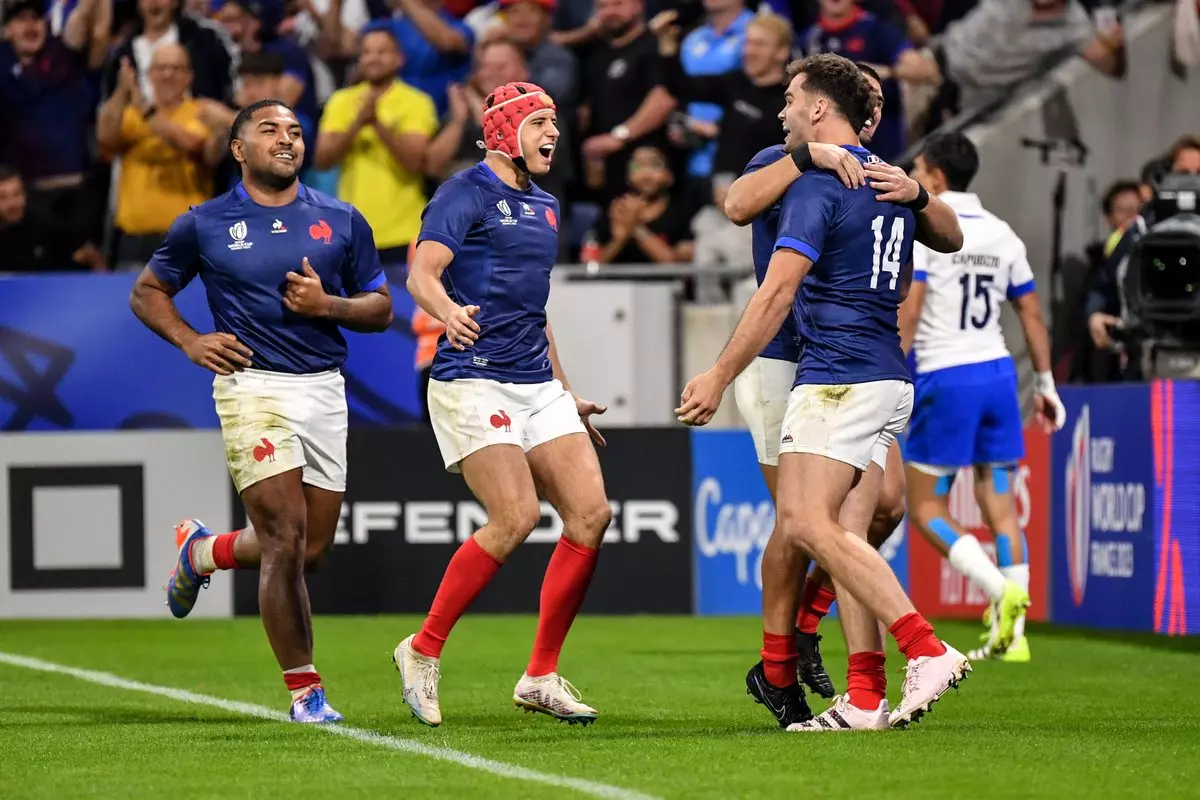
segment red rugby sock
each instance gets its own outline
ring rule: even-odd
[[[847,677],[848,698],[851,705],[863,710],[874,711],[886,697],[887,678],[885,665],[886,657],[883,652],[859,652],[850,655]]]
[[[830,607],[836,598],[835,592],[820,584],[815,584],[810,580],[806,585],[803,595],[801,607],[797,620],[797,628],[801,633],[812,634],[816,633],[821,619],[828,614]]]
[[[556,671],[559,656],[569,630],[583,602],[597,562],[599,551],[570,541],[563,536],[559,542],[549,562],[541,590],[538,628],[531,658],[526,673],[532,677],[542,676]]]
[[[241,530],[226,534],[218,535],[213,542],[212,557],[218,570],[230,570],[239,568],[234,556],[234,545]]]
[[[414,639],[413,647],[418,653],[430,657],[440,657],[444,644],[455,624],[498,571],[503,563],[486,552],[472,536],[456,552],[449,564],[436,594],[430,611],[420,631]]]
[[[911,612],[898,619],[889,629],[896,641],[899,649],[909,661],[924,656],[937,656],[946,652],[945,645],[935,636],[933,627],[918,612]]]
[[[770,684],[778,688],[782,688],[795,684],[797,680],[796,668],[798,657],[794,634],[775,634],[763,632],[763,647],[761,654],[763,660],[765,677]]]

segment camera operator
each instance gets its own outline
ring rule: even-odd
[[[1147,204],[1138,216],[1126,225],[1124,231],[1109,247],[1103,268],[1097,272],[1088,293],[1086,308],[1088,330],[1095,347],[1102,351],[1113,351],[1121,354],[1123,380],[1134,381],[1143,379],[1140,358],[1127,358],[1126,335],[1122,318],[1124,311],[1120,286],[1130,256],[1138,243],[1155,222],[1152,208]],[[1178,140],[1170,151],[1168,173],[1174,175],[1200,175],[1200,136],[1188,135]],[[1147,165],[1142,174],[1143,196],[1150,200],[1157,180],[1160,162],[1156,160]]]

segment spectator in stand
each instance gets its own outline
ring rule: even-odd
[[[463,86],[453,84],[449,89],[449,110],[441,129],[426,150],[424,169],[426,175],[439,182],[462,170],[475,165],[483,157],[478,142],[483,140],[482,119],[485,97],[497,87],[512,82],[522,82],[530,80],[522,50],[507,40],[493,38],[482,44],[477,52],[475,70],[469,83]],[[539,176],[538,185],[543,187],[543,178]]]
[[[384,29],[390,30],[404,56],[399,76],[406,83],[430,96],[434,102],[438,116],[445,114],[448,108],[447,88],[451,83],[464,83],[470,72],[472,51],[475,44],[475,35],[469,26],[445,10],[439,0],[392,0],[397,13],[396,17],[371,23],[364,31]]]
[[[240,167],[229,150],[231,128],[239,110],[264,100],[280,98],[285,72],[285,64],[279,54],[260,52],[246,54],[240,59],[234,109],[212,99],[201,99],[201,119],[210,133],[204,151],[204,162],[213,171],[215,192],[219,193],[233,188],[241,179]],[[306,141],[316,141],[316,121],[297,113]],[[315,150],[315,143],[310,151],[306,149],[306,163]],[[313,166],[307,162],[302,174]]]
[[[737,70],[742,64],[746,29],[755,14],[745,8],[743,0],[704,0],[705,22],[690,32],[683,40],[680,61],[684,73],[690,77],[713,76]],[[693,148],[687,166],[687,175],[695,185],[690,189],[705,202],[711,194],[710,181],[724,107],[717,102],[695,99],[686,106],[688,137],[681,142],[685,144],[693,137],[701,141],[698,147]]]
[[[61,39],[50,37],[42,0],[9,0],[4,7],[4,41],[0,43],[0,159],[19,168],[29,188],[28,203],[35,215],[62,221],[75,235],[99,241],[99,220],[103,218],[103,189],[90,180],[89,134],[95,107],[88,79],[86,54],[89,47],[107,40],[107,26],[111,24],[111,9],[106,0],[81,0],[66,20]]]
[[[121,234],[118,244],[116,264],[118,270],[140,270],[147,264],[176,217],[213,196],[211,174],[203,162],[204,148],[210,134],[201,119],[201,104],[190,96],[192,73],[187,51],[180,45],[159,43],[150,57],[149,69],[155,100],[151,105],[140,94],[136,70],[127,58],[121,62],[116,89],[100,108],[96,134],[103,150],[122,159],[116,196],[116,225]]]
[[[1142,185],[1132,180],[1120,180],[1111,185],[1102,199],[1101,210],[1108,229],[1106,238],[1095,242],[1087,247],[1088,262],[1096,269],[1104,262],[1106,253],[1111,251],[1127,226],[1139,215],[1141,205],[1151,198],[1143,195]]]
[[[854,0],[820,0],[821,14],[816,24],[800,36],[800,46],[805,55],[829,52],[873,67],[882,80],[884,104],[890,111],[881,121],[873,136],[870,146],[873,153],[888,161],[900,156],[905,148],[905,121],[898,79],[913,82],[935,82],[940,74],[935,60],[918,53],[907,40],[903,32],[885,20],[880,19],[860,8]]]
[[[85,53],[88,70],[93,71],[101,69],[105,63],[113,29],[113,0],[105,0],[101,2],[83,2],[79,0],[50,0],[46,17],[50,36],[57,39],[73,38],[79,33],[78,27],[88,28],[87,34],[88,42],[77,50]],[[81,25],[80,21],[72,22],[72,16],[82,6],[86,6],[82,16],[90,17],[92,25]]]
[[[592,47],[584,72],[585,126],[593,134],[581,144],[589,188],[598,189],[605,205],[625,190],[630,151],[641,144],[666,147],[664,124],[677,103],[664,87],[656,40],[646,29],[642,0],[596,0],[596,19],[601,39]]]
[[[84,242],[77,233],[65,227],[54,219],[28,207],[26,191],[21,177],[16,171],[0,165],[0,254],[0,272],[41,272],[88,269],[99,271],[105,268],[99,252],[94,246]]]
[[[652,264],[691,263],[694,252],[690,216],[684,203],[672,202],[673,176],[663,150],[649,146],[640,146],[634,150],[628,165],[628,186],[632,191],[614,200],[606,216],[601,219],[596,232],[600,248],[599,263]]]
[[[1087,13],[1077,0],[982,0],[969,14],[949,27],[935,45],[935,53],[944,76],[954,83],[941,103],[951,112],[975,108],[1002,100],[1020,83],[1043,73],[1060,61],[1074,54],[1082,55],[1094,68],[1107,75],[1121,77],[1125,69],[1124,33],[1119,23],[1097,31]]]
[[[783,106],[785,67],[790,57],[793,31],[785,19],[773,14],[755,16],[745,29],[740,63],[736,69],[715,75],[691,76],[685,74],[677,57],[679,50],[679,28],[675,25],[676,11],[665,11],[650,22],[651,31],[657,36],[666,87],[681,103],[700,103],[718,107],[722,119],[715,144],[716,151],[711,161],[714,173],[739,174],[759,150],[781,143],[781,130],[778,115]]]
[[[746,267],[748,253],[752,252],[753,240],[753,228],[749,226],[738,226],[727,217],[724,211],[724,205],[730,187],[737,177],[737,173],[716,173],[713,177],[713,203],[700,210],[693,220],[691,225],[695,243],[694,264],[709,266]],[[698,300],[707,300],[707,297],[697,297]]]
[[[231,102],[233,82],[231,43],[227,42],[222,33],[184,14],[176,5],[177,0],[137,0],[138,20],[131,37],[110,53],[101,80],[101,97],[107,97],[117,90],[122,74],[121,64],[127,62],[134,68],[142,97],[149,103],[155,102],[153,81],[149,71],[152,53],[161,45],[180,44],[187,52],[192,70],[191,96],[217,99],[223,102]]]
[[[396,77],[405,58],[391,29],[373,29],[363,35],[358,67],[362,82],[335,92],[326,106],[320,123],[317,147],[317,166],[324,171],[340,164],[338,198],[352,204],[363,214],[373,230],[383,264],[404,265],[407,261],[407,248],[419,234],[421,214],[426,202],[422,175],[426,151],[437,126],[437,115],[431,97]]]
[[[319,114],[314,78],[307,54],[297,43],[276,34],[281,8],[260,0],[213,0],[214,18],[225,30],[238,49],[241,58],[261,53],[277,56],[284,62],[284,72],[277,84],[277,97],[295,111],[303,127],[306,118],[310,127]],[[315,130],[304,126],[306,141],[315,143]],[[316,154],[309,147],[306,157],[311,159]]]

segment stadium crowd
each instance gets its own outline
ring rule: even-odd
[[[448,175],[479,158],[481,99],[504,81],[532,80],[556,98],[563,135],[555,169],[541,184],[562,202],[564,258],[629,263],[719,263],[742,259],[746,231],[730,224],[721,213],[723,192],[755,151],[780,139],[777,114],[784,66],[791,57],[829,50],[877,67],[883,77],[888,113],[871,146],[885,160],[900,156],[907,142],[958,109],[988,102],[1067,55],[1081,53],[1098,69],[1117,76],[1124,69],[1121,25],[1097,12],[1094,20],[1079,0],[841,0],[769,0],[752,9],[739,0],[275,0],[5,0],[0,63],[0,235],[5,271],[141,269],[177,213],[230,187],[236,176],[227,148],[228,128],[238,108],[271,96],[295,106],[310,146],[304,180],[358,206],[372,225],[386,263],[403,263],[431,190]]]

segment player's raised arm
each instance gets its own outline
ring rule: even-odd
[[[812,143],[799,146],[790,156],[772,148],[762,151],[751,160],[743,174],[730,187],[725,204],[725,215],[738,226],[747,225],[777,202],[797,178],[805,171],[815,167],[833,171],[847,188],[856,188],[865,184],[866,179],[862,165],[852,153],[842,147],[828,144]]]
[[[194,218],[190,210],[176,219],[159,249],[137,279],[130,296],[130,309],[149,329],[168,342],[184,351],[192,362],[221,375],[228,375],[252,366],[253,353],[232,334],[224,333],[199,334],[180,315],[172,298],[198,273],[199,259]]]
[[[878,193],[877,200],[905,206],[914,212],[917,226],[916,241],[937,252],[954,253],[963,247],[963,235],[957,215],[949,205],[937,197],[929,194],[917,181],[909,176],[900,168],[885,163],[867,164],[865,171],[871,187]]]

